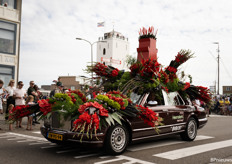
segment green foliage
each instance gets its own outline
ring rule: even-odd
[[[137,58],[136,58],[131,55],[127,55],[126,58],[126,64],[128,68],[132,65],[137,62]]]
[[[179,81],[180,80],[176,78],[174,79],[172,80],[174,81],[170,81],[166,84],[166,88],[167,87],[169,92],[174,92],[179,90],[183,88],[183,85],[180,85]]]

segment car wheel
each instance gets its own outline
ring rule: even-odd
[[[188,121],[186,127],[185,131],[184,132],[180,134],[181,138],[186,141],[192,141],[196,138],[197,132],[197,124],[196,119],[195,119],[191,117]]]
[[[128,131],[126,127],[122,125],[114,125],[116,126],[111,126],[107,133],[105,140],[105,144],[104,146],[105,150],[108,154],[117,155],[123,153],[126,149],[129,142],[129,135]]]

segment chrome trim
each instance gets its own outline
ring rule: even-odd
[[[199,122],[205,121],[209,121],[208,120],[207,118],[202,118],[204,119],[198,119]]]
[[[75,133],[75,136],[76,134],[81,134],[79,132],[67,131],[67,130],[61,130],[61,129],[50,129],[50,130],[48,130],[48,132],[51,132],[51,133],[54,132],[54,133],[61,133],[64,134],[64,133]],[[104,133],[101,132],[101,133],[96,133],[96,135],[103,135]],[[86,135],[86,133],[83,133],[83,135]],[[93,135],[95,135],[94,133]],[[82,133],[81,133],[82,134]]]
[[[88,144],[94,143],[98,144],[99,143],[103,143],[103,141],[85,141],[81,140],[83,141],[72,139],[67,139],[67,141],[72,141],[82,143],[90,143]]]
[[[160,129],[161,128],[163,128],[175,126],[186,124],[186,122],[182,123],[176,124],[161,126],[156,127]],[[133,129],[132,131],[134,132],[139,131],[150,130],[155,128],[153,127],[149,127],[147,128]]]
[[[186,130],[182,130],[178,131],[169,133],[161,134],[151,136],[143,137],[132,139],[132,141],[134,141],[148,138],[153,138],[157,137],[162,136],[173,134],[180,133],[180,132],[184,132]]]

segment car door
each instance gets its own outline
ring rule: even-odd
[[[172,92],[163,97],[166,97],[166,101],[169,114],[170,118],[169,122],[170,128],[169,127],[170,132],[174,132],[182,130],[185,128],[185,123],[186,125],[184,118],[185,118],[185,114],[186,106],[183,100],[180,95],[176,92]]]
[[[159,130],[158,133],[156,132],[154,128],[146,124],[142,119],[138,118],[134,118],[133,121],[131,121],[133,129],[133,138],[142,137],[147,137],[156,135],[166,133],[168,130],[169,129],[167,125],[169,124],[168,120],[170,119],[169,113],[167,108],[164,105],[163,99],[163,95],[159,95],[161,96],[161,101],[158,102],[160,103],[154,106],[150,106],[146,104],[149,94],[146,94],[140,104],[140,105],[145,106],[146,106],[151,109],[155,112],[158,113],[159,117],[163,118],[163,122],[162,120],[163,125],[161,125],[157,126],[158,130]]]

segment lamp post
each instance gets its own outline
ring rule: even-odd
[[[220,69],[219,65],[220,65],[219,59],[220,61],[220,57],[219,52],[220,52],[219,47],[219,42],[213,42],[213,44],[217,44],[218,46],[217,53],[218,51],[217,63],[218,61],[218,86],[217,95],[219,95],[219,81],[220,75],[219,77],[220,73],[219,71],[220,71],[219,67]]]
[[[75,38],[78,40],[82,40],[90,44],[91,48],[91,67],[93,67],[93,45],[98,42],[107,42],[105,41],[96,41],[92,43],[89,41],[85,39],[81,38]],[[93,87],[93,73],[92,71],[91,78],[91,83]]]

